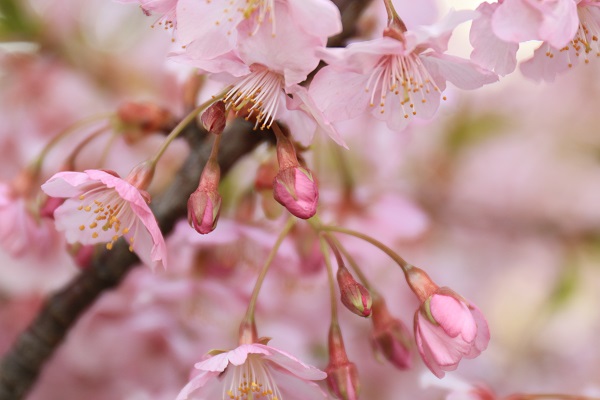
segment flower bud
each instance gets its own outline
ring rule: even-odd
[[[203,113],[201,117],[201,121],[204,128],[209,132],[216,135],[220,135],[223,131],[226,125],[226,112],[225,103],[222,101],[217,101],[207,108]]]
[[[316,214],[318,200],[319,194],[317,185],[310,171],[299,166],[295,166],[280,171],[277,175],[273,182],[274,199],[288,209],[290,213],[299,218],[306,219],[310,218]]]
[[[221,198],[218,192],[218,187],[220,176],[220,170],[219,165],[215,162],[209,159],[202,173],[198,188],[191,194],[188,200],[188,220],[191,226],[198,232],[202,234],[206,234],[212,232],[215,228],[220,214]]]
[[[337,279],[341,295],[341,300],[348,310],[362,317],[368,317],[371,313],[372,300],[369,291],[362,285],[356,281],[346,267],[340,266],[337,272]]]
[[[360,390],[360,386],[357,369],[354,363],[349,362],[345,349],[339,325],[335,324],[330,327],[329,334],[329,363],[325,370],[327,374],[327,383],[330,390],[337,398],[344,400],[357,400]]]
[[[142,103],[128,102],[121,105],[117,111],[117,115],[123,125],[124,139],[129,143],[135,143],[146,135],[159,131],[169,131],[173,123],[173,116],[169,111],[155,104],[149,103]]]
[[[411,335],[408,329],[401,320],[393,317],[390,313],[383,298],[376,296],[373,301],[372,318],[374,328],[371,337],[372,348],[377,356],[383,356],[397,368],[403,370],[407,369],[411,367],[411,345],[412,340]]]
[[[138,164],[131,170],[126,179],[131,185],[141,190],[146,190],[152,181],[155,172],[155,168],[153,163],[149,161],[145,161]]]
[[[415,313],[414,324],[414,331],[417,348],[426,365],[438,378],[442,378],[446,371],[455,370],[462,358],[475,358],[486,348],[490,339],[490,332],[486,319],[478,308],[448,288],[442,287],[437,290],[426,299]]]

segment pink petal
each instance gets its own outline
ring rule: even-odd
[[[474,340],[477,334],[477,326],[467,305],[451,296],[441,295],[432,295],[430,302],[430,307],[431,313],[434,319],[449,337],[455,338],[460,335],[465,342],[470,343]]]
[[[488,4],[484,2],[476,9],[482,15],[473,21],[470,32],[470,41],[473,47],[471,55],[471,59],[483,67],[492,70],[501,75],[506,75],[514,71],[517,63],[516,59],[516,55],[519,45],[501,40],[493,33],[491,24],[493,12],[495,11],[499,3]]]
[[[489,343],[490,339],[490,332],[489,327],[487,321],[484,316],[479,309],[475,305],[470,305],[472,316],[477,326],[477,335],[473,346],[470,353],[465,356],[467,358],[472,358],[477,357],[480,353],[486,349]]]
[[[452,8],[450,11],[443,19],[432,25],[422,26],[408,32],[409,35],[414,35],[416,39],[416,43],[423,45],[424,44],[438,52],[445,52],[448,46],[448,42],[455,28],[459,25],[476,17],[477,13],[471,10],[461,10],[457,11]]]
[[[303,0],[301,1],[289,1],[288,4],[290,11],[289,11],[297,25],[307,34],[316,36],[323,39],[334,35],[340,33],[342,29],[341,18],[339,10],[330,0]]]
[[[292,375],[305,380],[321,380],[327,377],[326,373],[312,366],[307,365],[291,355],[285,352],[269,346],[257,344],[253,346],[259,346],[272,353],[264,357]]]
[[[52,197],[65,198],[77,196],[85,190],[79,187],[88,184],[92,184],[96,183],[85,173],[79,172],[65,171],[67,172],[60,172],[55,174],[45,183],[40,188],[48,195]]]
[[[569,69],[570,62],[574,66],[578,64],[579,58],[574,53],[572,46],[566,51],[561,51],[551,48],[548,44],[543,44],[537,49],[536,49],[532,58],[520,64],[520,69],[524,76],[537,81],[553,82],[558,74],[565,72]],[[546,54],[549,50],[554,54],[553,58],[549,58]]]
[[[495,35],[507,42],[518,43],[530,40],[539,40],[539,28],[543,21],[543,15],[536,9],[530,5],[528,1],[524,0],[513,0],[503,2],[497,9],[492,18],[492,28]]]
[[[175,400],[187,400],[190,394],[197,389],[204,386],[205,384],[213,378],[216,378],[219,374],[219,372],[202,371],[202,372],[193,377],[185,386],[180,392]]]
[[[420,56],[421,60],[436,82],[442,91],[445,85],[440,85],[441,81],[447,80],[459,88],[469,90],[478,88],[484,85],[498,81],[498,76],[494,73],[484,69],[467,60],[457,57],[444,54],[432,53],[427,53]]]

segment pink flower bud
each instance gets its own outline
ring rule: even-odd
[[[131,170],[126,179],[126,181],[135,187],[141,190],[146,190],[152,181],[154,176],[155,170],[154,164],[149,161],[145,161],[138,164]]]
[[[206,234],[212,232],[215,228],[220,214],[221,198],[218,192],[218,186],[220,178],[220,169],[218,164],[213,160],[209,160],[205,166],[201,176],[198,188],[191,194],[188,200],[188,220],[191,226],[198,232],[202,234]]]
[[[371,313],[372,300],[369,291],[362,285],[356,281],[346,267],[340,266],[337,273],[337,279],[341,295],[341,300],[348,310],[362,317],[368,317]]]
[[[117,115],[123,125],[124,139],[129,143],[134,143],[150,133],[161,131],[169,131],[173,123],[173,116],[169,111],[153,103],[142,103],[128,102],[121,105],[117,111]]]
[[[337,324],[331,326],[329,333],[329,363],[325,370],[327,374],[327,383],[330,390],[337,397],[344,400],[357,400],[360,390],[360,386],[357,369],[354,363],[349,362],[345,349],[341,332]]]
[[[281,204],[288,209],[290,213],[299,218],[306,219],[311,218],[316,213],[319,194],[317,185],[310,171],[299,166],[282,169],[277,175],[273,182],[274,198]]]
[[[204,112],[201,117],[201,121],[205,129],[209,132],[216,135],[220,135],[223,131],[226,125],[226,114],[225,103],[222,101],[217,101],[207,108]]]
[[[382,356],[399,369],[404,370],[411,367],[411,345],[412,340],[409,330],[401,320],[395,318],[391,315],[383,298],[376,296],[373,302],[372,313],[372,319],[374,327],[371,337],[371,344],[376,355]]]
[[[419,352],[425,363],[428,367],[437,377],[442,378],[446,371],[455,370],[462,358],[475,358],[486,348],[490,339],[490,332],[487,322],[479,309],[448,288],[440,288],[423,302],[415,314],[414,323],[415,338]]]
[[[217,191],[206,190],[199,188],[191,194],[188,200],[188,220],[191,226],[198,232],[202,234],[207,234],[213,231],[216,227],[220,213],[221,197]]]

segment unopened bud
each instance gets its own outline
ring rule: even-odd
[[[290,213],[299,218],[306,219],[310,218],[316,214],[319,195],[318,187],[310,171],[299,166],[295,166],[280,171],[277,175],[273,182],[273,190],[274,198],[281,204],[288,209]]]
[[[121,105],[117,111],[117,115],[123,125],[123,137],[129,143],[134,143],[150,133],[169,130],[173,124],[173,116],[169,111],[153,103],[142,103],[128,102]]]
[[[209,191],[198,189],[191,194],[188,200],[188,220],[191,226],[198,232],[202,234],[207,234],[213,231],[216,227],[220,213],[221,197],[217,191]]]
[[[363,285],[356,281],[346,267],[340,266],[337,273],[337,279],[341,295],[341,300],[348,310],[362,317],[368,317],[371,313],[372,300],[369,292]]]
[[[131,185],[141,190],[146,190],[152,181],[155,172],[155,168],[154,164],[150,161],[145,161],[138,164],[131,170],[126,179]]]
[[[345,349],[341,332],[338,325],[337,324],[330,326],[329,335],[329,363],[325,370],[327,374],[327,383],[330,390],[337,398],[344,400],[357,400],[359,395],[360,387],[357,369],[354,363],[349,362]]]
[[[217,101],[207,108],[204,112],[201,117],[201,121],[205,129],[209,132],[216,135],[220,135],[223,131],[226,125],[226,112],[225,103],[222,101]]]
[[[220,168],[216,162],[209,160],[204,169],[197,189],[190,196],[188,200],[188,220],[191,226],[198,232],[202,234],[206,234],[212,232],[215,228],[220,214],[221,198],[218,192],[218,187],[220,176]]]
[[[377,356],[382,356],[399,369],[404,370],[411,367],[411,335],[408,329],[401,320],[393,317],[390,313],[382,297],[376,296],[373,302],[372,319],[374,328],[371,337],[371,343],[374,351]]]
[[[411,289],[419,299],[421,303],[425,302],[431,295],[437,291],[439,287],[433,282],[426,272],[419,268],[409,265],[405,271],[405,277],[407,282]]]

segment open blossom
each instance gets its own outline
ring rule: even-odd
[[[10,185],[0,183],[0,246],[14,257],[20,257],[29,254],[35,254],[36,256],[47,257],[49,253],[57,244],[57,234],[50,219],[35,216],[30,212],[27,199],[14,193]]]
[[[339,9],[329,0],[251,0],[211,1],[179,0],[177,7],[179,37],[181,42],[186,45],[186,51],[198,59],[211,59],[236,49],[239,43],[247,39],[249,35],[255,35],[263,25],[268,25],[266,33],[270,36],[277,36],[291,26],[299,36],[309,36],[317,39],[323,46],[328,37],[339,33],[342,29]]]
[[[57,229],[65,232],[68,243],[78,242],[84,245],[104,243],[109,250],[122,235],[129,244],[129,250],[135,252],[145,264],[153,267],[160,261],[166,268],[166,245],[155,218],[148,206],[147,194],[114,174],[100,170],[87,170],[83,172],[60,172],[51,177],[41,188],[49,196],[68,199],[54,211],[54,216]]]
[[[326,378],[326,374],[314,367],[306,365],[291,355],[267,345],[254,343],[252,344],[243,344],[233,350],[226,352],[211,352],[206,359],[195,364],[196,371],[188,384],[181,391],[175,400],[198,399],[214,399],[218,398],[247,400],[252,399],[277,400],[283,400],[282,393],[285,389],[279,388],[274,378],[276,374],[281,373],[295,377],[305,381],[321,380]],[[303,397],[298,393],[292,392],[284,399],[293,398],[299,399],[315,397]],[[208,387],[211,382],[220,387]],[[222,393],[222,397],[217,394],[218,390]],[[197,389],[202,389],[193,395],[192,395]],[[217,378],[221,378],[217,383]]]
[[[424,302],[415,314],[414,326],[416,343],[420,354],[428,367],[437,377],[442,378],[446,371],[455,370],[462,358],[475,358],[487,347],[490,337],[489,329],[484,316],[477,307],[467,302],[448,288],[441,288]]]
[[[580,59],[589,64],[590,58],[600,56],[600,48],[597,40],[600,35],[600,4],[595,0],[511,0],[495,3],[483,3],[477,8],[481,16],[474,21],[471,30],[471,42],[474,48],[471,57],[474,61],[503,75],[512,72],[516,64],[516,51],[520,42],[531,40],[539,40],[543,42],[536,50],[533,57],[520,65],[524,75],[535,80],[553,81],[557,74],[564,72],[579,63]]]
[[[452,12],[446,18],[435,25],[401,33],[397,31],[378,39],[350,44],[346,49],[329,49],[321,51],[322,57],[329,65],[318,72],[311,84],[309,92],[328,120],[333,122],[355,118],[369,111],[375,118],[385,121],[391,129],[402,130],[411,118],[416,117],[428,119],[432,117],[438,108],[441,96],[448,81],[463,89],[474,89],[497,80],[496,75],[475,65],[467,60],[444,54],[452,31],[457,25],[471,18],[471,12]]]
[[[292,15],[288,12],[289,4],[278,2],[272,13],[278,24],[276,37],[271,34],[272,21],[264,22],[256,32],[251,20],[243,20],[236,29],[246,38],[237,44],[236,49],[225,53],[220,52],[221,46],[206,47],[204,41],[197,45],[203,48],[188,46],[185,53],[174,56],[176,60],[193,66],[207,73],[219,73],[218,78],[231,86],[224,99],[227,108],[235,110],[239,115],[253,121],[256,129],[265,129],[270,127],[275,120],[280,120],[287,124],[295,138],[308,145],[317,129],[327,134],[337,143],[344,145],[340,136],[314,105],[306,90],[299,85],[319,63],[316,51],[324,46],[324,40],[318,37],[302,34],[295,25]]]

